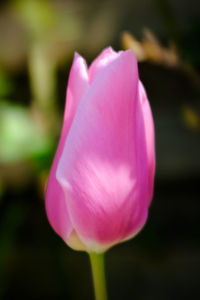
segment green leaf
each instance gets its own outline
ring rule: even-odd
[[[14,105],[7,102],[0,103],[0,162],[14,162],[37,156],[45,155],[47,153],[52,149],[52,138],[45,135],[35,122],[30,113],[29,110],[21,106]]]

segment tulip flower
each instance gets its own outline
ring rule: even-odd
[[[147,219],[149,206],[152,198],[155,167],[154,132],[153,118],[145,90],[139,79],[136,57],[131,50],[116,52],[111,48],[107,48],[95,59],[89,68],[84,60],[79,54],[75,54],[70,73],[67,91],[63,125],[60,139],[49,177],[46,194],[46,210],[49,221],[53,228],[70,247],[77,250],[82,250],[92,253],[102,253],[114,245],[134,237],[144,225]]]

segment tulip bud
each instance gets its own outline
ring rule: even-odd
[[[67,90],[66,103],[62,132],[49,177],[46,194],[46,210],[49,221],[54,229],[70,247],[79,250],[84,250],[90,252],[103,252],[115,244],[129,239],[136,235],[145,224],[148,213],[148,208],[152,198],[155,167],[154,126],[151,111],[144,87],[139,80],[137,62],[134,54],[131,50],[116,52],[111,48],[107,48],[95,59],[89,68],[84,60],[79,54],[75,54],[73,64],[71,68]]]

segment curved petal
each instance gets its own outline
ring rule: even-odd
[[[68,209],[73,226],[78,234],[91,251],[98,243],[108,245],[121,241],[140,229],[145,221],[147,213],[147,160],[146,153],[143,149],[145,145],[145,136],[142,117],[140,117],[141,122],[137,123],[138,108],[140,110],[138,95],[138,75],[136,59],[132,51],[128,50],[120,54],[119,58],[105,67],[95,79],[82,100],[78,108],[60,159],[56,175],[68,200]]]
[[[48,218],[50,223],[54,229],[65,241],[72,230],[72,226],[67,209],[65,196],[61,187],[56,178],[56,171],[57,167],[64,145],[66,139],[79,103],[88,86],[87,67],[85,62],[83,58],[76,53],[74,59],[72,66],[69,77],[66,100],[66,105],[65,109],[63,126],[61,135],[59,143],[55,157],[53,163],[49,177],[46,192],[46,210]]]
[[[113,61],[117,58],[118,58],[121,53],[122,52],[116,52],[111,48],[113,47],[109,47],[105,49],[99,54],[99,55],[93,62],[89,68],[88,73],[89,78],[89,82],[92,83],[92,82],[100,72],[102,70]]]
[[[154,177],[155,173],[155,143],[154,128],[154,124],[151,110],[147,96],[143,85],[142,82],[139,82],[139,92],[140,100],[142,105],[143,117],[145,127],[146,143],[147,154],[148,160],[148,164],[149,184],[149,205],[151,201],[153,194]]]
[[[84,59],[77,53],[75,53],[74,58],[69,77],[69,80],[67,89],[66,102],[66,106],[64,114],[64,124],[65,130],[69,131],[71,125],[76,112],[78,106],[83,96],[86,92],[89,85],[87,65]]]

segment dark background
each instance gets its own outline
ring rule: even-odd
[[[106,255],[106,268],[109,299],[167,300],[200,299],[200,258],[199,219],[200,203],[199,198],[200,158],[200,5],[198,0],[188,0],[88,1],[56,1],[19,0],[15,1],[1,1],[0,6],[0,299],[88,299],[93,299],[93,292],[89,261],[86,253],[73,251],[55,234],[48,223],[44,208],[44,194],[45,184],[58,141],[65,99],[66,85],[74,51],[81,53],[90,63],[103,48],[110,45],[116,50],[132,47],[135,52],[137,44],[140,76],[146,88],[155,120],[157,163],[154,198],[150,209],[148,221],[143,230],[133,240],[113,247]],[[124,31],[128,31],[129,35],[125,37]],[[146,54],[141,58],[140,53]]]

